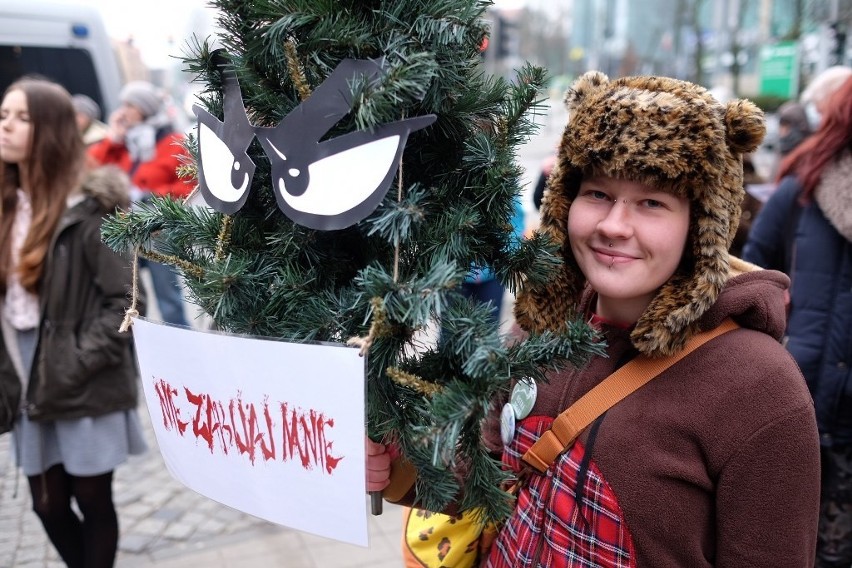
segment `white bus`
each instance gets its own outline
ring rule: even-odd
[[[75,3],[37,0],[0,0],[0,94],[15,80],[26,74],[37,74],[60,83],[72,94],[82,93],[89,96],[99,104],[105,117],[118,106],[118,95],[123,82],[115,54],[99,13],[94,7]]]

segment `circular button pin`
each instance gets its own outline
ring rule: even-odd
[[[512,391],[510,399],[510,403],[514,409],[516,420],[521,420],[527,417],[530,413],[534,405],[537,395],[537,383],[531,379],[522,379],[515,384]]]

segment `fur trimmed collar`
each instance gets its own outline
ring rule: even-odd
[[[128,176],[115,165],[106,165],[89,170],[85,175],[81,185],[82,194],[94,197],[106,211],[111,211],[117,207],[125,209],[129,208],[130,203],[129,190],[130,182]]]
[[[814,194],[816,202],[832,226],[848,241],[852,242],[852,180],[852,153],[848,150],[842,154],[840,158],[826,167],[823,171],[821,179]]]

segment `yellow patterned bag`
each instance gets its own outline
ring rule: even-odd
[[[454,516],[431,512],[417,508],[404,507],[403,556],[406,568],[472,568],[478,566],[487,553],[499,530],[492,524],[483,524],[473,510]]]

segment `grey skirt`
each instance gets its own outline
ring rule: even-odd
[[[23,414],[14,423],[13,434],[16,462],[26,476],[38,475],[54,465],[61,463],[69,474],[76,476],[91,476],[103,474],[113,470],[131,455],[144,453],[147,448],[139,418],[135,410],[115,412],[96,417],[86,417],[78,419],[32,422]]]

